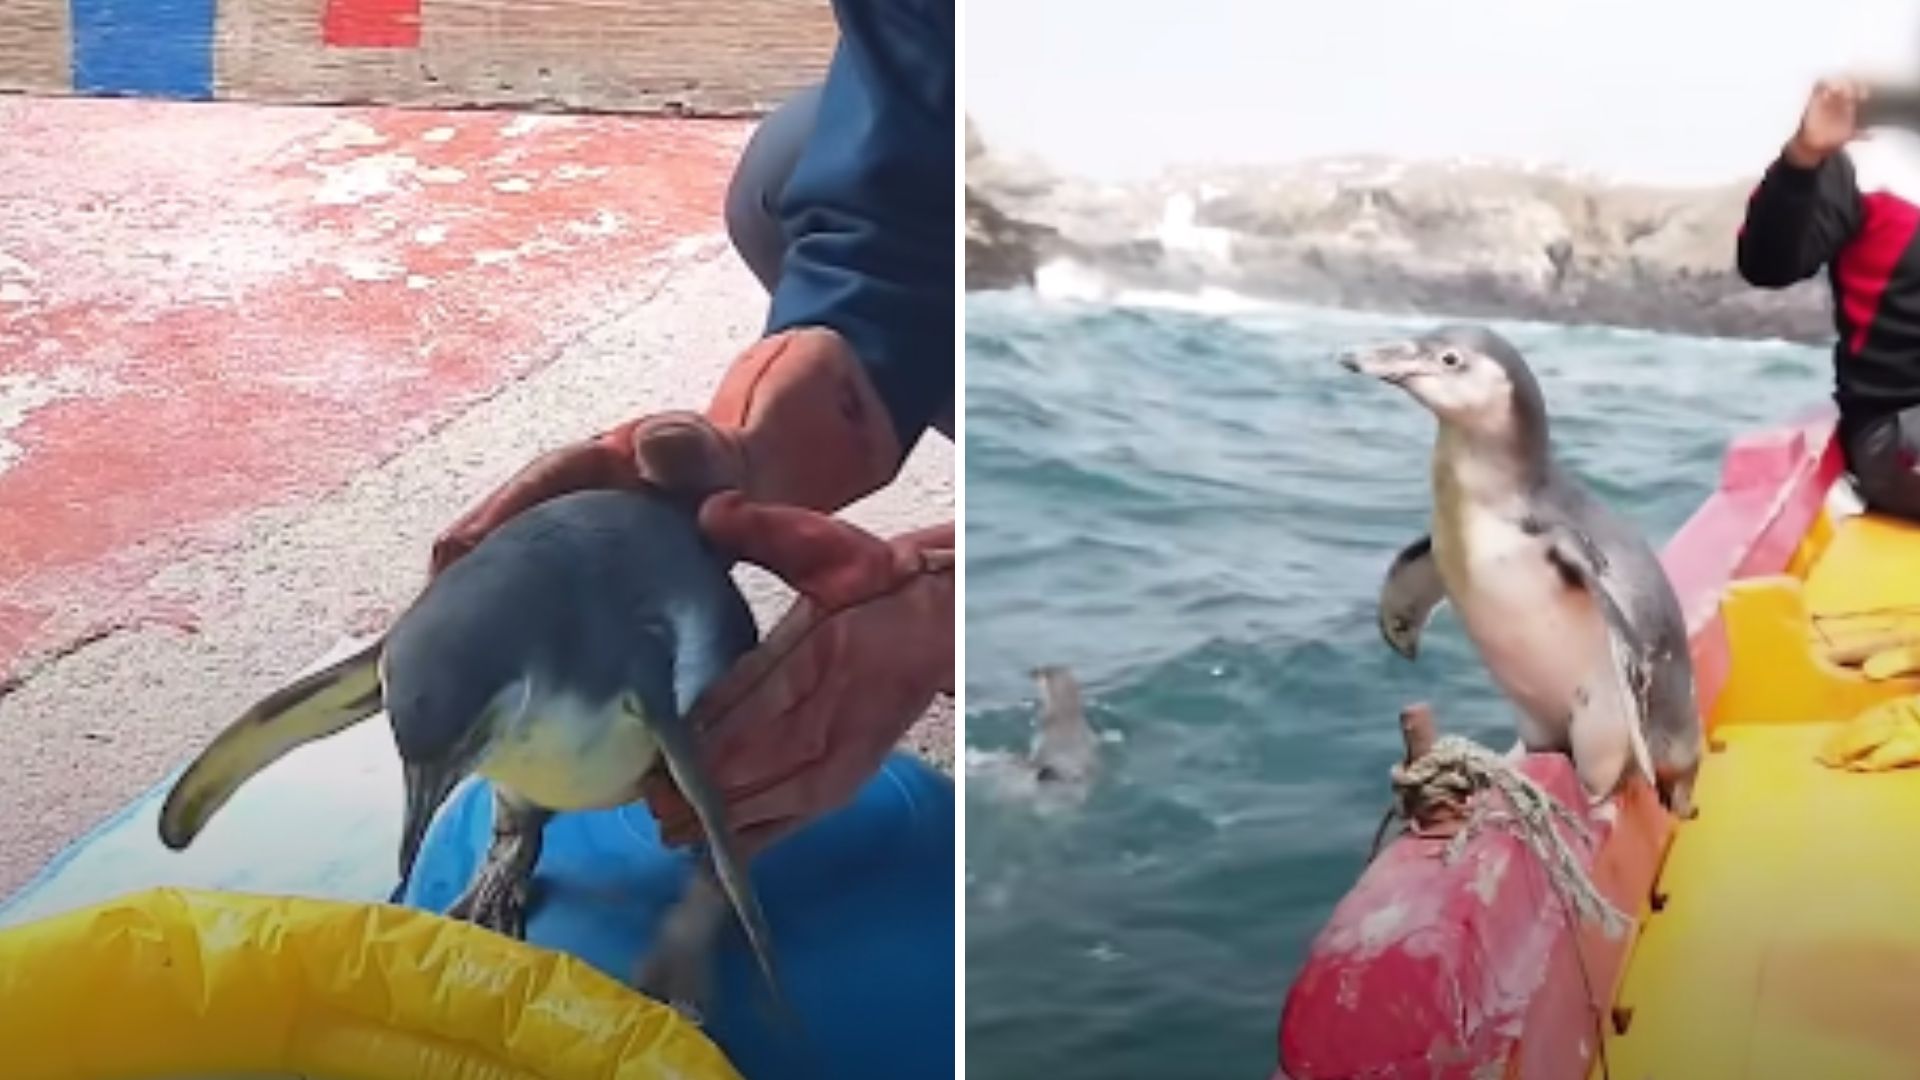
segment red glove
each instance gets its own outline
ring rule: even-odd
[[[650,485],[697,503],[717,490],[738,489],[756,500],[834,511],[885,485],[896,473],[903,455],[885,408],[850,348],[830,329],[804,328],[766,338],[742,354],[730,368],[705,415],[676,412],[651,415],[538,458],[444,532],[434,545],[431,568],[437,575],[511,517],[556,496],[592,489],[634,489]]]
[[[703,755],[728,806],[729,821],[748,857],[796,827],[851,800],[939,692],[952,693],[954,645],[954,530],[951,523],[883,541],[835,518],[791,507],[755,505],[730,492],[710,498],[701,511],[701,528],[719,546],[780,576],[801,595],[773,631],[703,695],[688,718],[702,735]],[[668,843],[683,844],[700,839],[698,821],[673,783],[657,770],[646,779],[645,794]]]

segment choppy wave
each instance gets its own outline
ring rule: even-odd
[[[1053,301],[1184,312],[1207,315],[1234,315],[1278,310],[1283,305],[1224,288],[1205,286],[1192,291],[1135,288],[1122,285],[1101,269],[1068,256],[1059,256],[1042,263],[1035,271],[1034,292],[1041,297]]]
[[[974,296],[968,314],[968,724],[970,774],[998,775],[1026,746],[1033,707],[1025,672],[1037,663],[1068,663],[1083,679],[1095,724],[1124,738],[1106,747],[1105,771],[1083,806],[1046,814],[1003,784],[968,785],[969,1073],[991,1079],[1262,1076],[1272,1069],[1276,1015],[1310,936],[1356,874],[1386,798],[1385,771],[1397,756],[1396,710],[1409,700],[1431,699],[1445,729],[1504,742],[1511,724],[1448,614],[1441,614],[1417,665],[1394,658],[1377,639],[1372,603],[1392,553],[1424,529],[1430,420],[1407,400],[1332,363],[1339,348],[1425,328],[1431,322],[1269,305],[1131,304],[1118,295],[1061,295]],[[1825,356],[1797,346],[1715,342],[1622,331],[1515,324],[1500,327],[1530,356],[1550,398],[1561,457],[1654,537],[1670,535],[1711,487],[1728,437],[1791,414],[1826,394]]]

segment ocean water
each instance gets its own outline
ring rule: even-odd
[[[1438,320],[1241,304],[1210,311],[1049,301],[1026,292],[972,297],[967,326],[967,978],[969,1075],[992,1079],[1265,1078],[1275,1066],[1278,1011],[1311,937],[1357,874],[1388,797],[1387,769],[1400,755],[1396,713],[1409,700],[1431,700],[1442,728],[1506,747],[1512,722],[1447,610],[1437,616],[1417,664],[1390,654],[1373,625],[1376,590],[1394,552],[1425,529],[1432,418],[1397,390],[1337,367],[1337,349],[1428,329]],[[1827,354],[1793,345],[1720,342],[1611,330],[1500,323],[1544,383],[1559,457],[1658,542],[1664,542],[1711,490],[1729,437],[1796,414],[1828,394]],[[1025,749],[1034,706],[1029,670],[1038,663],[1069,664],[1085,684],[1089,715],[1106,737],[1105,773],[1082,805],[1042,804],[1006,774],[1005,756]]]

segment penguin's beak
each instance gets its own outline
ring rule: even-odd
[[[437,811],[464,776],[466,770],[439,763],[429,764],[407,763],[403,770],[406,799],[400,860],[400,873],[403,884],[409,879],[426,831]]]
[[[1338,357],[1341,365],[1351,371],[1370,376],[1398,386],[1426,371],[1425,357],[1422,349],[1413,341],[1403,341],[1346,351]]]

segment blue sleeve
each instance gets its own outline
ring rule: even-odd
[[[954,0],[833,0],[842,36],[823,87],[816,127],[783,193],[779,212],[790,246],[772,302],[769,333],[808,325],[833,328],[849,341],[889,410],[903,447],[911,446],[938,413],[953,403],[955,307]]]

